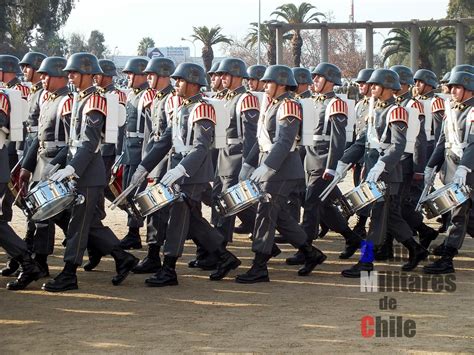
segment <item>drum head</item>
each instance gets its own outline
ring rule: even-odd
[[[46,220],[55,216],[61,212],[66,209],[74,202],[75,198],[72,194],[67,196],[59,197],[56,199],[45,204],[40,208],[32,215],[31,219],[35,222]]]

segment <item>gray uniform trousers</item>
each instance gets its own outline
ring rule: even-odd
[[[98,201],[103,190],[103,186],[96,186],[92,187],[77,187],[77,192],[83,195],[85,199],[83,204],[73,206],[71,213],[72,217],[69,223],[67,235],[67,241],[64,256],[64,261],[72,263],[76,265],[81,265],[82,263],[85,250],[88,245],[97,250],[104,255],[110,254],[113,248],[119,245],[119,241],[110,228],[104,226],[101,221],[101,216],[98,206]]]
[[[400,192],[401,198],[401,207],[402,215],[412,230],[415,231],[423,224],[423,217],[422,213],[415,210],[424,187],[423,181],[417,182],[413,181],[413,164],[412,155],[410,155],[406,158],[401,160],[403,179]]]
[[[131,179],[139,164],[135,164],[137,165],[124,165],[123,174],[123,181],[122,186],[124,191],[130,184]],[[138,228],[143,227],[143,218],[141,217],[128,215],[128,221],[127,226],[131,228]],[[132,203],[131,198],[133,195],[133,193],[128,196],[128,199],[131,204]]]
[[[263,191],[271,195],[269,199],[262,200],[258,204],[255,225],[253,235],[252,251],[256,253],[261,253],[267,255],[271,255],[272,248],[274,243],[275,229],[288,240],[290,244],[296,248],[299,248],[305,244],[308,238],[305,232],[291,214],[288,209],[287,203],[290,192],[295,190],[299,184],[299,180],[286,180],[288,181],[265,182],[260,185]]]
[[[21,239],[14,231],[8,223],[12,218],[12,214],[7,213],[8,208],[4,208],[10,203],[4,198],[5,194],[8,190],[6,183],[0,183],[0,191],[1,211],[4,213],[0,215],[0,246],[5,249],[9,256],[13,257],[13,258],[21,256],[27,253],[27,246],[24,240]],[[11,210],[11,204],[10,206],[10,212]]]
[[[182,255],[185,241],[188,236],[197,244],[204,248],[209,253],[213,253],[223,245],[224,237],[214,228],[209,223],[202,215],[201,210],[201,196],[204,190],[207,188],[208,184],[184,184],[180,186],[183,198],[177,201],[170,206],[168,226],[167,228],[166,239],[164,243],[164,256],[179,257]]]

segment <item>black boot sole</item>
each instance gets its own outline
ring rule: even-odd
[[[128,276],[132,270],[134,268],[138,265],[139,261],[139,259],[137,258],[135,258],[133,263],[127,271],[121,274],[117,275],[112,278],[112,284],[115,286],[117,286],[121,284]]]
[[[76,290],[78,289],[78,285],[70,285],[66,287],[61,289],[52,289],[44,286],[43,285],[42,290],[49,292],[51,292],[55,293],[68,291],[72,290]]]
[[[228,275],[231,271],[236,269],[241,265],[241,261],[237,259],[230,265],[226,268],[224,273],[219,275],[214,276],[212,276],[216,274],[211,274],[209,277],[211,281],[217,281],[221,280]]]
[[[238,283],[245,284],[251,284],[263,282],[269,282],[270,280],[268,276],[266,277],[260,278],[252,280],[247,280],[236,277],[235,281]]]
[[[454,269],[437,270],[423,268],[423,272],[426,274],[446,274],[455,273],[455,269],[453,268]]]
[[[177,286],[178,284],[178,280],[169,281],[165,283],[157,283],[151,282],[147,280],[145,280],[145,284],[150,287],[160,287],[173,286]]]
[[[412,265],[408,263],[404,265],[401,267],[402,271],[410,271],[416,268],[420,262],[424,260],[428,257],[429,253],[428,251],[427,251],[422,254],[419,255],[416,259],[415,263]]]
[[[302,269],[298,270],[298,276],[307,276],[312,273],[313,270],[319,265],[323,264],[327,258],[327,256],[323,254],[322,256],[318,258],[317,262],[312,263],[310,270],[307,269],[303,270],[306,266],[306,264]]]

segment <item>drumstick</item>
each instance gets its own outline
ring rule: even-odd
[[[342,175],[336,175],[329,185],[323,191],[320,195],[321,202],[325,200],[336,186],[337,186],[338,183],[343,180],[343,177],[344,173],[348,171],[352,166],[352,164],[348,164],[345,168]]]
[[[142,182],[137,183],[129,185],[109,206],[112,210],[116,208],[132,191],[134,189]]]
[[[13,205],[17,205],[16,204],[21,194],[21,189],[18,185],[18,193],[17,193],[15,198],[13,202]],[[14,188],[17,187],[17,183],[16,185],[15,183]]]

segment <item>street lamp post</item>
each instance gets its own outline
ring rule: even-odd
[[[183,37],[183,38],[180,39],[183,41],[187,41],[191,43],[192,43],[194,51],[194,58],[196,58],[196,47],[194,41],[193,41],[189,39],[187,39]]]

